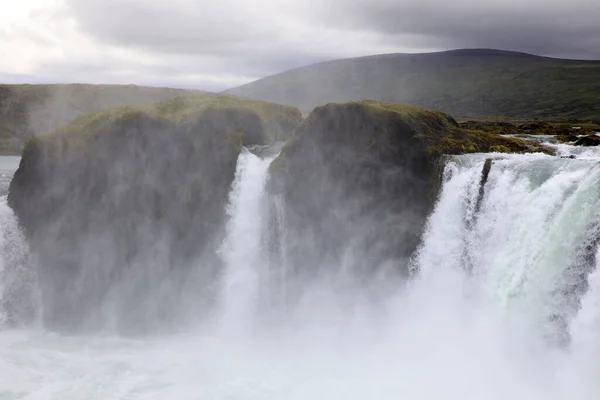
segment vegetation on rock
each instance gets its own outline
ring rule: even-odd
[[[568,134],[564,135],[556,135],[555,138],[558,142],[564,143],[568,143],[577,141],[578,137],[575,135],[571,134]]]
[[[254,122],[265,126],[248,126],[244,131],[255,138],[248,137],[248,145],[252,142],[268,142],[276,140],[285,140],[289,134],[302,120],[301,114],[297,108],[277,104],[225,95],[205,94],[194,96],[179,97],[165,102],[138,105],[129,105],[122,107],[101,110],[76,119],[69,124],[54,131],[51,135],[61,135],[73,133],[77,133],[78,137],[72,139],[83,140],[89,135],[99,130],[105,129],[116,121],[127,119],[140,113],[152,118],[159,119],[175,126],[185,124],[195,119],[199,119],[209,116],[225,124],[230,124],[237,118],[258,119]],[[263,134],[269,137],[255,137]]]
[[[540,122],[536,122],[519,125],[518,127],[523,133],[531,135],[573,135],[592,134],[597,131],[600,131],[600,124],[590,123],[564,122],[559,122],[544,121]]]
[[[460,127],[467,130],[476,130],[490,133],[499,134],[511,135],[520,134],[524,132],[513,124],[509,122],[495,121],[484,121],[471,120],[467,121],[458,123]]]

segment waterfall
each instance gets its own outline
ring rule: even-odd
[[[474,281],[513,317],[518,315],[524,318],[538,334],[550,342],[565,345],[569,339],[569,325],[580,309],[580,301],[586,292],[588,275],[595,270],[595,252],[598,245],[598,231],[600,203],[600,164],[591,160],[567,160],[549,156],[535,155],[499,157],[488,163],[487,179],[481,179],[490,155],[466,155],[454,157],[448,164],[444,173],[445,181],[436,207],[430,218],[417,259],[421,276],[436,274],[445,269],[466,269]]]
[[[268,221],[267,243],[268,257],[268,272],[265,283],[268,288],[265,294],[266,297],[265,301],[271,311],[278,310],[282,313],[286,313],[287,301],[289,266],[287,258],[287,244],[289,240],[287,229],[287,221],[284,196],[280,193],[269,195],[269,201],[267,205]]]
[[[38,310],[37,299],[36,279],[29,255],[29,249],[12,210],[7,204],[6,196],[0,196],[0,327],[24,325],[33,321]]]
[[[337,265],[317,262],[297,275],[303,256],[290,252],[303,237],[296,230],[284,194],[267,192],[268,173],[273,154],[261,158],[248,149],[242,149],[226,207],[226,233],[219,251],[221,273],[215,284],[218,293],[213,318],[180,333],[143,337],[69,336],[34,330],[0,329],[0,398],[181,399],[211,398],[310,399],[315,398],[386,399],[595,400],[600,393],[598,358],[600,351],[600,163],[592,159],[564,159],[539,154],[527,155],[474,154],[450,157],[444,171],[441,191],[411,263],[414,273],[400,284],[387,276],[372,283],[347,277],[356,272],[345,263],[368,265],[373,260],[349,240]],[[12,212],[0,201],[0,247],[4,248],[1,261],[0,314],[7,315],[6,299],[13,299],[14,289],[32,287],[14,282],[31,282],[25,248]],[[355,229],[379,229],[375,223],[363,227],[350,217],[347,224]],[[365,287],[379,295],[364,296]],[[320,239],[310,237],[309,245]]]
[[[225,268],[222,282],[223,286],[221,296],[221,324],[231,331],[248,329],[255,314],[259,292],[261,277],[265,272],[267,262],[264,241],[264,233],[267,227],[267,222],[264,217],[264,207],[265,203],[264,192],[268,174],[268,167],[276,155],[261,158],[244,148],[239,156],[234,179],[230,193],[226,210],[228,218],[226,229],[226,237],[220,250],[224,262]]]

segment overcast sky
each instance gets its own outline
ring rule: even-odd
[[[73,82],[150,84],[216,90],[234,86],[295,67],[329,59],[393,52],[420,52],[459,48],[498,48],[559,57],[600,59],[600,0],[306,0],[5,0],[0,13],[0,82]]]

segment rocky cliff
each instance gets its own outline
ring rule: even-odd
[[[235,173],[236,161],[242,145],[262,144],[285,139],[301,120],[300,112],[294,108],[224,96],[204,96],[177,99],[149,106],[129,107],[107,110],[81,118],[59,130],[29,141],[24,151],[21,163],[10,186],[9,201],[24,228],[35,256],[43,298],[45,323],[51,328],[68,330],[97,329],[110,325],[122,331],[142,330],[159,322],[182,318],[186,310],[177,306],[186,285],[196,285],[204,297],[198,301],[209,301],[211,279],[218,270],[217,248],[219,243],[227,194]],[[202,269],[189,267],[202,262]]]
[[[367,279],[399,273],[408,275],[410,258],[419,242],[426,218],[431,211],[440,187],[441,157],[445,154],[456,154],[478,152],[524,152],[549,150],[523,141],[504,138],[499,135],[484,132],[461,129],[453,118],[445,114],[408,106],[370,101],[330,104],[316,108],[295,132],[271,166],[270,191],[285,204],[285,214],[284,219],[290,237],[299,238],[285,250],[290,270],[297,274],[309,276],[315,275],[315,269],[325,267],[350,269]]]

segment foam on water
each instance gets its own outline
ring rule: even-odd
[[[574,315],[562,313],[562,299],[555,290],[564,283],[564,271],[595,210],[600,207],[599,166],[590,161],[568,160],[543,155],[511,156],[496,155],[477,210],[482,170],[486,155],[456,156],[446,167],[443,189],[427,227],[422,246],[415,260],[416,279],[389,299],[375,305],[337,301],[353,295],[336,282],[324,282],[309,294],[302,317],[273,328],[260,325],[255,305],[256,295],[274,282],[281,291],[282,280],[260,279],[265,270],[265,204],[269,204],[264,190],[270,158],[262,159],[243,151],[230,196],[228,234],[221,251],[225,264],[220,316],[215,325],[204,325],[183,335],[138,339],[111,337],[67,337],[32,329],[0,331],[0,399],[343,399],[457,399],[520,400],[597,399],[600,393],[596,377],[600,370],[594,358],[600,348],[600,279],[597,271],[590,274],[590,289],[581,295],[581,309]],[[547,339],[561,327],[546,323],[550,313],[565,316],[572,341],[570,347],[560,349]],[[360,259],[360,254],[351,251],[350,256]],[[277,231],[286,230],[282,220]]]
[[[559,156],[568,157],[576,157],[577,159],[594,160],[600,160],[600,150],[599,146],[592,146],[588,147],[582,146],[576,146],[568,143],[554,144],[548,144],[548,146],[555,148]]]

